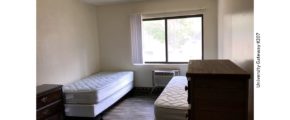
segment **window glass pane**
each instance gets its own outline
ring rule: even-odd
[[[196,17],[192,18],[184,18],[172,19],[168,19],[168,62],[187,62],[191,59],[202,59],[202,21],[201,17]]]
[[[166,60],[165,53],[165,21],[163,20],[154,20],[150,21],[143,21],[142,24],[142,38],[143,56],[143,60],[146,62],[165,62]]]

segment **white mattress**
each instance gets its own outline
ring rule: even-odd
[[[84,117],[94,117],[102,112],[113,104],[121,98],[130,91],[133,87],[133,82],[131,82],[128,84],[123,88],[117,92],[100,102],[96,104],[65,104],[65,115],[67,116]]]
[[[129,83],[133,81],[133,72],[131,71],[122,71],[118,72],[101,72],[90,76],[83,79],[64,86],[63,85],[63,90],[65,98],[65,103],[84,104],[94,104],[99,102],[105,99],[116,92],[117,91],[121,89]]]
[[[156,100],[154,104],[155,110],[154,108],[155,114],[155,120],[186,120],[186,114],[189,108],[189,105],[187,101],[188,94],[186,90],[185,92],[185,86],[187,86],[187,81],[186,77],[182,76],[176,76],[172,78],[163,91],[160,95]]]

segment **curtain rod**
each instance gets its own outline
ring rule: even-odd
[[[172,10],[167,10],[163,11],[163,10],[151,12],[138,12],[133,14],[140,14],[144,15],[149,14],[147,15],[154,14],[166,14],[171,13],[186,12],[206,12],[206,8],[202,8],[198,9],[186,9]]]

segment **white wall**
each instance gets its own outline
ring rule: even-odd
[[[204,59],[216,59],[217,57],[217,0],[161,0],[159,1],[151,1],[131,3],[122,4],[114,5],[108,5],[97,7],[97,16],[100,45],[101,70],[112,70],[127,69],[135,71],[135,86],[148,87],[152,86],[151,72],[153,69],[164,68],[177,68],[181,69],[183,76],[187,69],[187,65],[132,65],[131,58],[130,27],[129,20],[129,16],[134,13],[154,13],[172,11],[188,10],[201,9],[206,9],[206,13],[204,15]]]
[[[254,25],[253,8],[253,0],[219,0],[218,5],[218,46],[219,50],[218,53],[218,57],[222,59],[230,59],[248,72],[253,75],[253,60],[254,30],[253,23]],[[252,78],[248,88],[250,88],[249,95],[249,120],[253,120],[253,83]]]
[[[253,0],[219,0],[218,7],[219,5],[218,20],[219,20],[218,25],[218,35],[219,41],[218,43],[219,47],[218,57],[224,59],[224,58],[232,60],[238,64],[243,68],[248,71],[248,72],[253,73],[253,67],[252,69],[253,63],[253,44],[254,30],[253,26],[254,22],[253,15]]]
[[[37,85],[46,83],[59,84],[65,84],[74,81],[98,71],[100,67],[99,62],[99,46],[98,42],[97,33],[96,7],[88,4],[82,3],[78,0],[37,0]]]

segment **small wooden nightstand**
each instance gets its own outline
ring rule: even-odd
[[[62,120],[64,115],[64,110],[62,98],[62,85],[45,84],[43,85],[37,86],[37,120]]]

